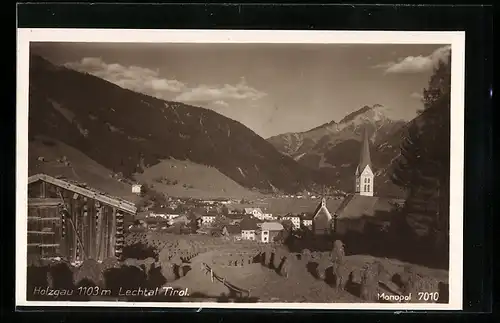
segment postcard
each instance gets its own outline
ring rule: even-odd
[[[464,32],[179,30],[18,29],[17,136],[16,297],[17,306],[62,306],[196,308],[408,310],[453,310],[462,309],[464,120]]]

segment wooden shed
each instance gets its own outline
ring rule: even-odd
[[[60,257],[65,258],[72,262],[85,260],[90,258],[100,260],[113,256],[120,257],[124,243],[124,214],[135,216],[137,209],[133,203],[119,198],[109,196],[104,193],[91,189],[82,184],[76,183],[42,174],[38,174],[28,178],[28,255],[38,255],[42,257]]]

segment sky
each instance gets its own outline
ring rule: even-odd
[[[450,54],[450,45],[422,44],[229,44],[130,43],[31,43],[31,50],[52,62],[95,75],[123,87],[167,100],[178,101],[210,109],[242,123],[264,138],[283,133],[305,131],[333,120],[338,122],[346,115],[367,105],[380,104],[384,106],[386,115],[393,119],[411,120],[422,106],[422,91],[427,85],[435,65]]]

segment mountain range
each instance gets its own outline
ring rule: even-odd
[[[177,102],[170,102],[125,89],[95,76],[55,65],[41,57],[33,54],[30,58],[29,113],[29,134],[31,138],[41,135],[56,139],[82,152],[93,160],[116,173],[120,173],[129,178],[149,167],[168,159],[185,160],[214,168],[244,187],[266,192],[279,191],[292,193],[306,189],[322,178],[316,172],[296,162],[293,158],[280,153],[267,141],[242,124],[210,110]]]
[[[360,109],[349,114],[338,122],[334,120],[304,132],[280,134],[267,139],[275,148],[284,154],[291,157],[299,163],[311,169],[318,170],[335,180],[332,184],[341,189],[348,191],[352,188],[354,179],[353,175],[359,162],[362,136],[365,130],[369,135],[371,146],[371,154],[373,165],[377,179],[376,189],[382,194],[388,194],[388,189],[393,194],[398,191],[396,187],[392,187],[391,183],[385,175],[392,159],[399,154],[399,144],[403,134],[403,130],[408,122],[401,120],[394,120],[388,117],[387,108],[379,104],[365,106]]]
[[[275,192],[294,193],[305,190],[317,190],[325,185],[346,191],[352,191],[354,171],[359,160],[360,142],[363,131],[368,131],[372,142],[372,159],[378,177],[375,191],[385,195],[399,195],[398,191],[386,177],[387,167],[392,159],[399,153],[399,144],[405,122],[388,118],[382,105],[366,106],[348,115],[338,122],[332,121],[302,133],[288,133],[264,139],[243,124],[210,110],[178,102],[167,101],[125,89],[90,74],[75,71],[66,67],[55,65],[39,56],[32,54],[30,58],[29,113],[29,135],[31,139],[40,135],[57,140],[74,148],[114,173],[122,173],[124,177],[135,178],[157,164],[170,160],[186,161],[215,169],[224,176],[224,181],[231,180],[242,187],[265,193]]]

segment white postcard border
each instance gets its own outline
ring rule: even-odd
[[[16,306],[35,306],[126,307],[179,308],[208,308],[281,309],[306,309],[310,310],[339,309],[368,310],[461,310],[463,293],[463,206],[464,146],[465,40],[465,32],[367,31],[291,31],[209,30],[142,30],[120,29],[33,29],[19,28],[17,34],[17,84],[16,193]],[[126,302],[26,301],[26,286],[27,264],[26,258],[27,242],[27,194],[28,172],[28,100],[29,78],[29,56],[30,42],[77,42],[166,43],[293,43],[326,44],[451,44],[452,66],[451,85],[450,202],[450,233],[449,304],[395,303],[229,303],[193,302],[176,303],[160,302]]]

